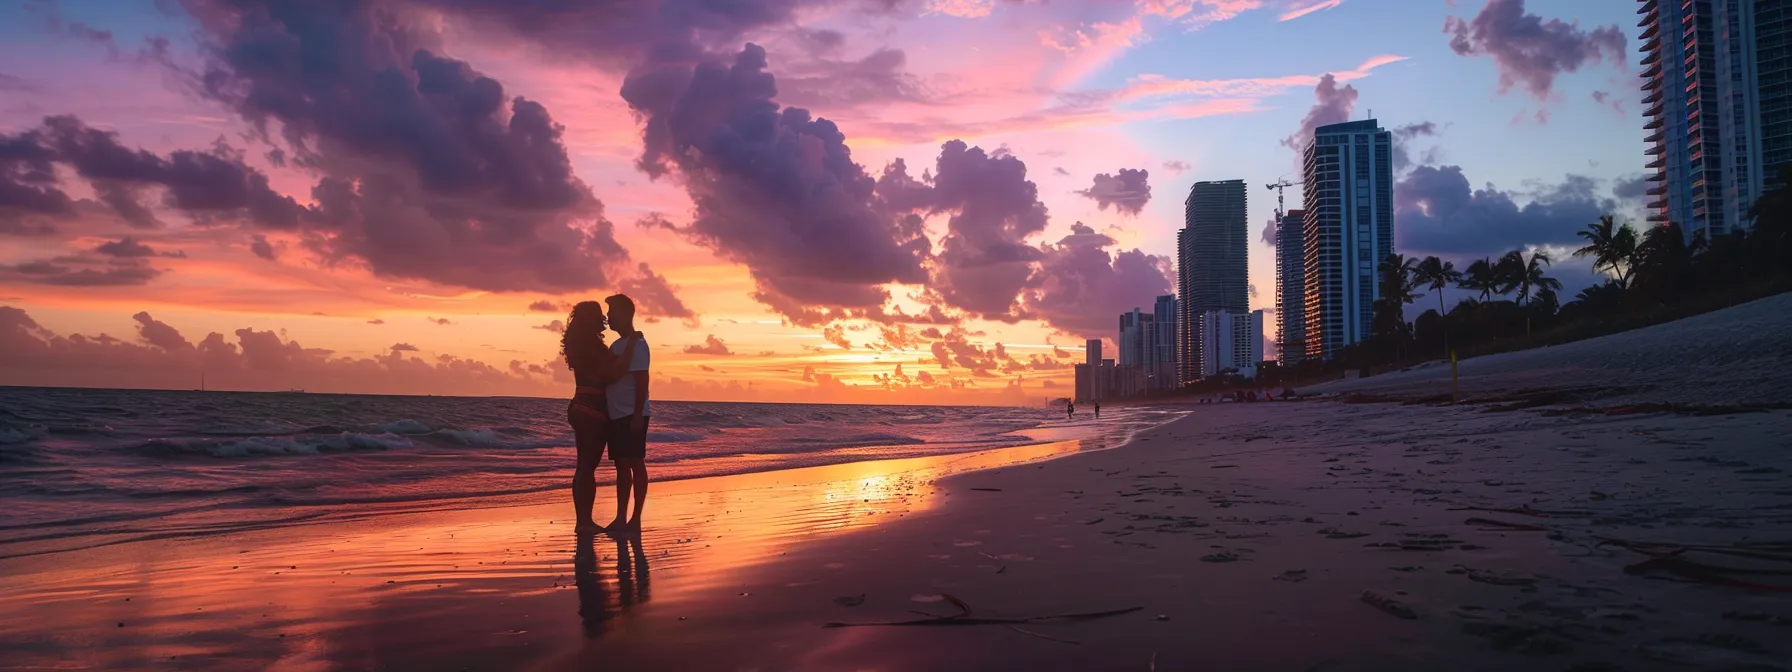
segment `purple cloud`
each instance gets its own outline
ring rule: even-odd
[[[1299,131],[1282,141],[1282,145],[1295,150],[1298,157],[1312,141],[1315,131],[1318,127],[1350,121],[1358,95],[1357,89],[1347,84],[1340,87],[1334,76],[1328,73],[1322,76],[1315,88],[1315,103],[1304,116]]]
[[[93,251],[103,255],[122,258],[139,258],[156,256],[155,250],[149,246],[141,243],[131,237],[126,237],[119,240],[103,243],[95,247]]]
[[[1394,197],[1398,249],[1439,255],[1456,254],[1482,255],[1495,254],[1529,245],[1577,243],[1577,233],[1607,210],[1594,193],[1595,182],[1589,178],[1570,176],[1562,184],[1540,190],[1528,204],[1518,205],[1513,193],[1496,189],[1492,184],[1474,190],[1458,166],[1420,166],[1396,183]]]
[[[76,255],[24,262],[12,265],[0,265],[0,283],[11,282],[73,287],[104,287],[145,285],[162,275],[164,271],[151,267],[145,258],[114,257],[107,259]]]
[[[989,319],[1013,322],[1021,318],[1020,293],[1032,283],[1034,264],[1043,255],[1026,240],[1044,230],[1049,220],[1047,209],[1039,199],[1036,185],[1027,178],[1026,164],[1009,153],[991,154],[956,139],[943,145],[934,165],[931,185],[909,179],[901,161],[887,169],[877,188],[893,203],[924,212],[952,212],[929,289],[947,305]]]
[[[534,289],[580,290],[609,285],[608,270],[628,262],[598,201],[572,172],[559,126],[540,103],[506,94],[500,83],[475,71],[469,64],[433,53],[439,39],[426,25],[406,23],[407,15],[362,2],[311,2],[304,0],[234,0],[228,3],[188,0],[187,7],[199,22],[209,60],[197,79],[200,93],[224,105],[266,134],[278,130],[292,161],[324,174],[311,196],[318,204],[308,244],[327,261],[360,258],[376,274],[495,291]]]
[[[931,245],[918,217],[901,217],[876,196],[875,182],[852,158],[844,136],[832,122],[814,118],[801,108],[782,108],[773,99],[777,91],[763,49],[749,43],[729,65],[707,60],[694,66],[687,60],[654,61],[630,72],[621,94],[645,120],[644,153],[637,165],[652,176],[676,169],[686,176],[685,184],[695,205],[694,220],[676,230],[693,241],[748,267],[756,283],[755,298],[798,324],[819,325],[834,311],[878,309],[888,300],[885,282],[922,283]]]
[[[1153,298],[1171,292],[1171,262],[1168,258],[1146,254],[1136,249],[1109,253],[1116,241],[1079,222],[1073,226],[1071,235],[1043,248],[1044,257],[1039,267],[1037,289],[1029,290],[1026,305],[1031,314],[1065,333],[1083,337],[1109,334],[1114,328],[1115,308],[1149,305]]]
[[[1443,30],[1452,35],[1450,44],[1453,51],[1462,56],[1491,55],[1500,72],[1500,90],[1502,94],[1521,85],[1539,100],[1549,99],[1557,75],[1608,60],[1621,70],[1624,66],[1625,35],[1617,24],[1583,31],[1576,24],[1554,19],[1546,20],[1525,12],[1524,0],[1490,0],[1471,21],[1448,16]]]
[[[251,240],[250,251],[256,256],[269,261],[275,261],[277,258],[277,251],[267,238],[261,234],[254,234]]]
[[[1148,182],[1148,171],[1141,169],[1123,169],[1112,175],[1104,173],[1095,175],[1092,186],[1077,193],[1096,201],[1100,210],[1105,210],[1111,205],[1117,212],[1137,216],[1150,199],[1151,191]]]
[[[1426,121],[1403,125],[1392,130],[1392,163],[1395,171],[1402,171],[1408,168],[1413,164],[1406,144],[1420,136],[1437,136],[1437,125],[1433,122]]]
[[[513,361],[507,371],[476,361],[446,355],[428,360],[406,356],[404,344],[375,357],[358,359],[335,356],[330,350],[304,347],[274,331],[233,330],[234,339],[214,332],[195,342],[143,311],[133,316],[138,338],[130,340],[105,335],[57,334],[39,325],[25,310],[0,305],[0,385],[66,385],[147,388],[183,388],[194,384],[194,372],[205,370],[208,384],[215,389],[299,389],[394,394],[477,394],[538,395],[571,382],[569,371]]]
[[[163,322],[154,319],[147,311],[134,314],[131,318],[136,322],[140,340],[167,352],[180,352],[192,350],[194,346],[173,327]]]
[[[705,343],[701,345],[689,345],[684,347],[682,351],[686,354],[718,356],[726,356],[734,354],[721,339],[712,334],[706,336]]]
[[[676,295],[675,288],[662,276],[655,273],[646,262],[641,262],[635,270],[635,274],[619,282],[619,289],[636,301],[639,311],[651,322],[663,317],[692,321],[697,317]]]

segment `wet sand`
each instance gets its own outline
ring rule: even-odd
[[[1751,547],[1756,556],[1789,555],[1792,538],[1792,414],[1777,412],[1708,417],[1487,412],[1487,408],[1303,402],[1203,406],[1115,451],[1085,452],[1102,442],[1064,442],[964,456],[861,463],[655,485],[649,529],[638,544],[573,538],[563,505],[455,511],[197,539],[146,542],[0,562],[0,669],[83,668],[278,669],[1097,670],[1533,670],[1772,669],[1792,659],[1792,602],[1787,593],[1711,582],[1636,564],[1663,550],[1639,542]],[[1704,564],[1783,571],[1790,563],[1692,550],[1683,555]],[[959,613],[986,622],[830,628],[825,624],[915,620]],[[1007,622],[1028,617],[1135,609],[1121,615],[1070,622]],[[1750,583],[1788,585],[1785,575],[1733,574]]]

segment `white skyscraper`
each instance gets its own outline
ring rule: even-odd
[[[1197,323],[1202,331],[1201,339],[1202,351],[1200,363],[1201,375],[1210,376],[1229,371],[1247,378],[1255,378],[1258,364],[1263,360],[1263,310],[1246,313],[1212,311],[1201,314]]]
[[[1372,118],[1319,127],[1304,153],[1303,263],[1305,300],[1301,324],[1306,338],[1305,357],[1321,360],[1330,359],[1346,346],[1361,342],[1371,336],[1372,306],[1381,295],[1377,266],[1393,252],[1393,225],[1391,135]]]

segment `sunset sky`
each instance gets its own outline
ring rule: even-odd
[[[1036,403],[1067,394],[1084,337],[1113,338],[1118,314],[1169,291],[1183,198],[1195,180],[1246,179],[1254,239],[1276,209],[1270,181],[1298,178],[1290,138],[1315,125],[1374,116],[1398,138],[1397,251],[1468,259],[1528,246],[1558,251],[1600,213],[1634,214],[1641,202],[1642,138],[1632,0],[740,0],[29,0],[0,3],[0,384],[191,388],[241,389],[392,393],[562,395],[569,384],[554,332],[572,302],[626,291],[642,304],[660,399],[920,403]],[[1249,253],[1254,306],[1274,302],[1273,247],[1257,239]],[[1584,265],[1557,254],[1568,297],[1592,280]]]

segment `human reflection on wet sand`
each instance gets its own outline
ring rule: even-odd
[[[579,599],[579,611],[586,638],[596,638],[605,633],[610,622],[637,604],[644,604],[650,600],[650,567],[640,539],[632,534],[618,536],[590,533],[577,534],[574,564],[575,583]],[[606,541],[614,542],[614,556],[601,557],[597,547]],[[616,579],[609,583],[605,578],[607,569]]]

